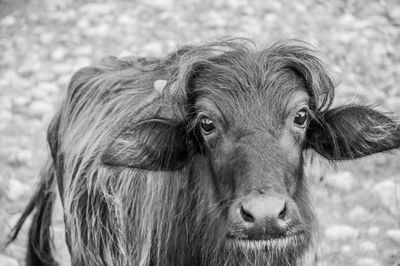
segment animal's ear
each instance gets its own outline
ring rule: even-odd
[[[111,141],[105,148],[102,155],[102,161],[105,165],[129,167],[150,170],[176,170],[184,167],[191,158],[193,151],[193,144],[189,136],[186,131],[186,127],[181,123],[176,123],[163,119],[150,119],[152,120],[143,121],[135,124],[122,127],[122,129]]]
[[[325,158],[332,160],[344,160],[360,158],[368,155],[393,149],[400,147],[400,125],[392,119],[385,115],[367,106],[353,105],[349,105],[324,111],[321,118],[310,123],[307,133],[307,146],[312,148]]]

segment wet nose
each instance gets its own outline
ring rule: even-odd
[[[239,207],[239,213],[244,225],[248,232],[249,236],[260,236],[260,235],[272,237],[276,237],[284,234],[287,230],[288,220],[290,209],[286,200],[278,197],[259,196],[257,197],[252,197],[242,201],[242,203]]]

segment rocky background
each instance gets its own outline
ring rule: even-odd
[[[38,180],[37,175],[46,158],[45,130],[48,123],[58,105],[73,72],[107,55],[142,55],[161,56],[182,44],[202,42],[225,36],[238,36],[250,38],[262,47],[280,39],[297,38],[313,44],[337,83],[337,103],[350,102],[360,102],[379,105],[381,109],[395,112],[400,120],[400,1],[348,0],[323,1],[319,0],[283,1],[251,0],[220,1],[210,0],[163,0],[101,1],[93,2],[85,0],[0,0],[0,244],[4,242],[6,236],[33,192]],[[400,151],[333,166],[317,159],[308,168],[316,210],[321,223],[320,240],[321,265],[400,266]],[[0,265],[8,266],[23,265],[26,227],[19,239],[5,250],[1,245],[0,254]],[[55,219],[54,233],[57,245],[62,245],[62,218],[58,215]],[[60,253],[62,263],[68,266],[68,258],[64,251]]]

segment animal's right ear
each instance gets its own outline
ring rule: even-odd
[[[129,167],[150,170],[161,170],[165,171],[172,170],[177,170],[183,168],[192,157],[194,150],[194,145],[189,135],[186,131],[186,125],[183,123],[178,123],[164,119],[151,119],[123,127],[121,131],[116,135],[106,147],[101,157],[104,165]]]

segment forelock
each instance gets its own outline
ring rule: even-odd
[[[296,40],[278,42],[263,50],[257,50],[254,44],[247,40],[239,39],[219,42],[201,46],[186,47],[180,58],[177,78],[178,86],[189,107],[186,111],[193,112],[190,108],[197,97],[201,96],[209,98],[220,105],[222,110],[231,110],[230,106],[240,106],[240,112],[245,113],[244,108],[250,103],[257,103],[261,106],[267,104],[269,108],[277,113],[283,113],[288,100],[295,90],[305,90],[310,96],[310,107],[312,111],[320,112],[329,108],[335,95],[333,85],[321,62],[307,44]]]

